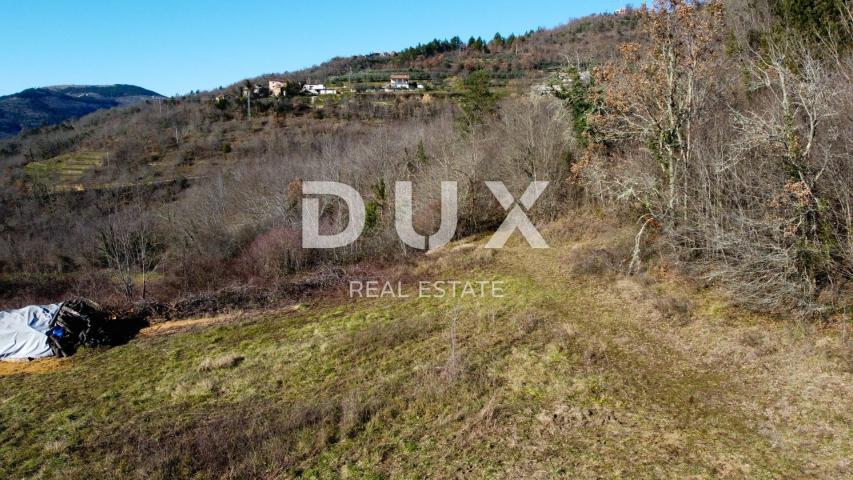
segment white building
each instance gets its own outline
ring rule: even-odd
[[[334,95],[338,92],[334,89],[326,88],[324,84],[307,84],[303,86],[302,91],[311,95]]]
[[[410,89],[410,79],[409,75],[402,74],[404,75],[391,75],[389,87],[396,90],[401,89]]]

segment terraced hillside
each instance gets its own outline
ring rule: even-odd
[[[43,161],[33,162],[26,165],[27,172],[34,181],[52,185],[60,189],[77,189],[82,188],[82,181],[86,173],[103,166],[105,160],[108,156],[107,152],[89,151],[82,151],[57,156]]]
[[[478,239],[460,243],[407,267],[404,279],[505,280],[505,297],[352,299],[327,298],[282,311],[246,313],[163,326],[120,348],[85,352],[72,360],[51,363],[44,373],[18,373],[0,378],[0,466],[3,478],[219,478],[819,478],[840,478],[851,475],[851,358],[832,325],[816,328],[749,314],[729,305],[718,291],[698,288],[668,274],[661,263],[646,277],[625,278],[610,272],[607,253],[631,243],[630,230],[587,231],[563,222],[545,233],[554,248],[543,252],[519,244],[495,253],[482,250]],[[384,271],[379,278],[395,279],[403,269]]]

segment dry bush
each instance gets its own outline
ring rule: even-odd
[[[569,197],[568,184],[563,180],[568,176],[571,155],[576,149],[575,141],[570,134],[570,118],[558,100],[551,97],[529,97],[506,103],[501,110],[500,120],[492,129],[495,140],[488,163],[481,166],[481,176],[486,178],[490,175],[505,182],[510,191],[520,196],[531,182],[544,180],[550,182],[531,212],[533,217],[543,220],[553,220],[563,213]]]
[[[771,44],[765,54],[755,57],[750,64],[755,98],[749,105],[733,114],[732,119],[736,140],[726,152],[708,152],[711,165],[705,179],[712,188],[694,192],[697,204],[706,215],[695,218],[684,230],[689,241],[715,260],[709,275],[726,281],[742,303],[766,309],[793,309],[804,314],[824,314],[840,307],[845,300],[829,292],[840,292],[853,276],[853,262],[850,255],[853,171],[849,163],[851,142],[839,133],[851,125],[840,113],[851,106],[848,79],[852,70],[830,69],[804,44],[789,40],[779,44]]]
[[[627,257],[623,254],[618,254],[606,248],[601,248],[588,247],[584,248],[574,248],[569,252],[565,261],[569,269],[572,274],[590,275],[598,275],[614,273],[620,271],[621,266]]]
[[[255,276],[270,279],[274,279],[280,276],[304,269],[308,263],[309,257],[301,247],[301,233],[291,228],[279,227],[260,234],[256,236],[235,261],[240,274],[250,278]]]
[[[679,257],[685,267],[731,288],[737,301],[754,308],[807,315],[832,313],[848,303],[840,294],[853,277],[851,253],[853,171],[850,164],[851,142],[840,133],[850,129],[850,118],[842,113],[851,110],[851,55],[830,39],[818,47],[794,36],[767,36],[757,51],[750,51],[750,43],[723,54],[717,36],[722,19],[719,5],[672,1],[659,3],[645,14],[649,43],[623,47],[623,59],[600,69],[590,93],[595,109],[590,115],[590,147],[574,170],[591,198],[617,204],[641,217],[633,264],[638,265],[651,227]],[[735,30],[733,42],[748,40],[739,31],[759,24],[740,15],[728,14]]]

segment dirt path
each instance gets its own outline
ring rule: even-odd
[[[148,337],[175,333],[197,328],[234,323],[251,317],[252,313],[241,312],[237,312],[208,317],[168,321],[155,324],[140,330],[138,337]],[[278,314],[298,311],[304,306],[301,304],[296,304],[284,308],[267,311],[266,314],[274,313]]]
[[[702,463],[716,465],[720,473],[749,477],[756,462],[772,471],[800,470],[805,475],[832,479],[853,473],[850,461],[853,438],[853,381],[851,377],[849,345],[842,344],[840,332],[749,313],[729,307],[718,290],[700,291],[661,271],[646,281],[615,276],[608,281],[589,277],[579,279],[566,271],[568,249],[557,247],[543,252],[522,248],[501,252],[499,262],[511,271],[524,272],[542,287],[553,291],[556,297],[562,290],[588,283],[580,305],[553,304],[560,314],[572,319],[579,332],[605,345],[610,370],[628,373],[635,381],[626,378],[631,406],[623,413],[648,417],[638,429],[648,429],[649,448],[684,450],[691,444]],[[740,450],[750,443],[754,449],[748,454]]]

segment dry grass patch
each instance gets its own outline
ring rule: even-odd
[[[208,372],[213,370],[228,369],[235,368],[246,359],[243,355],[231,354],[220,357],[206,359],[199,365],[198,370],[201,372]]]
[[[22,374],[43,374],[57,371],[69,367],[73,360],[66,358],[57,358],[51,357],[42,359],[30,361],[0,361],[0,377]]]

